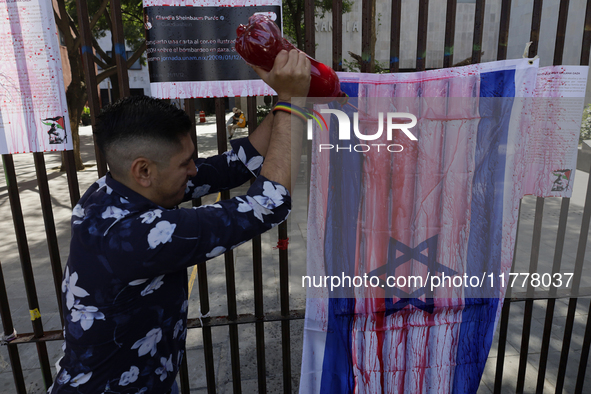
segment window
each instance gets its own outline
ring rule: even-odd
[[[140,65],[140,61],[138,58],[129,68],[129,69],[134,70],[141,70],[142,68],[141,63]],[[130,51],[127,51],[126,55],[128,60],[131,56],[132,56],[134,52]]]
[[[65,38],[64,38],[63,34],[60,29],[58,29],[59,41],[60,45],[62,46],[66,46]]]

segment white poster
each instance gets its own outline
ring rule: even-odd
[[[552,66],[539,69],[536,84],[535,95],[536,99],[528,110],[531,114],[530,124],[526,127],[527,139],[525,146],[525,160],[528,164],[524,177],[525,187],[525,194],[553,197],[571,197],[577,160],[578,146],[588,73],[588,66]]]
[[[0,0],[0,47],[0,154],[72,150],[72,141],[68,115],[57,31],[51,2],[40,0]]]

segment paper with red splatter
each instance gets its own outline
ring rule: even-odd
[[[0,5],[0,41],[0,154],[16,153],[72,150],[72,141],[63,78],[63,72],[59,49],[59,41],[51,2],[38,0],[1,0]]]

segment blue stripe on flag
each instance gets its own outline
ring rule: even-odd
[[[355,272],[356,226],[360,201],[361,181],[362,155],[344,150],[337,151],[331,150],[329,177],[329,198],[326,215],[325,258],[327,275],[340,275],[344,272]],[[338,288],[328,301],[328,323],[324,354],[322,378],[320,393],[351,393],[354,388],[354,379],[352,365],[352,326],[354,317],[355,303],[351,290],[344,287]],[[333,118],[331,124],[330,143],[336,146],[340,142],[337,138],[337,120]],[[349,95],[357,94],[358,84],[340,84]],[[333,107],[347,112],[351,120],[353,108],[349,106]],[[357,144],[356,137],[352,137],[351,144]],[[331,245],[343,245],[336,248]]]
[[[515,70],[504,70],[481,74],[481,85],[480,97],[502,97],[506,99],[481,100],[479,107],[481,118],[479,123],[475,157],[475,170],[472,193],[470,234],[468,245],[467,275],[481,277],[483,272],[498,274],[501,266],[501,257],[504,183],[505,173],[506,148],[511,110],[515,93]],[[476,393],[478,388],[492,342],[499,300],[495,298],[466,298],[459,338],[453,389],[454,394]],[[470,296],[468,288],[466,294]]]

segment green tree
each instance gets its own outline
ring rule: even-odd
[[[581,130],[579,138],[579,143],[581,144],[584,140],[588,140],[591,139],[591,104],[588,104],[584,109],[582,119]]]
[[[294,40],[294,44],[301,50],[304,50],[305,36],[305,29],[303,21],[304,17],[304,0],[283,0],[283,22],[284,34],[290,37]],[[323,16],[327,12],[332,11],[332,0],[315,0],[316,7],[315,12],[315,16]],[[343,14],[351,11],[353,0],[343,0]]]
[[[57,7],[54,11],[56,23],[60,31],[67,49],[72,81],[66,89],[66,98],[70,119],[70,128],[72,133],[76,165],[77,170],[84,169],[80,153],[80,142],[78,128],[88,95],[81,55],[81,36],[75,0],[57,0]],[[102,69],[97,75],[97,83],[116,75],[116,65],[114,56],[110,56],[98,45],[97,38],[104,37],[107,31],[112,30],[113,24],[109,0],[88,0],[89,17],[93,38],[94,60]],[[121,0],[122,16],[126,43],[134,51],[127,61],[127,69],[144,54],[146,48],[142,17],[143,13],[141,0]],[[114,94],[118,98],[118,86],[116,78],[112,78],[112,82]]]

